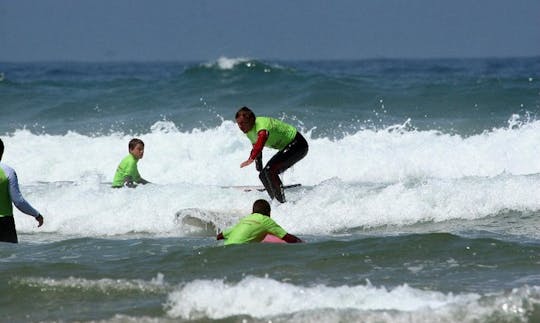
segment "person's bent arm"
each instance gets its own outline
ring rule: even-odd
[[[302,243],[303,241],[301,239],[294,235],[288,233],[281,239],[289,243]]]
[[[20,191],[18,183],[18,179],[16,173],[13,169],[4,169],[7,175],[9,184],[9,193],[12,201],[15,206],[22,212],[29,215],[33,216],[38,222],[38,228],[43,224],[43,219],[42,215],[27,202],[22,195]]]
[[[146,184],[150,183],[150,182],[146,180],[141,177],[139,181],[137,182],[140,184],[146,185]]]
[[[254,160],[258,160],[257,164],[256,165],[257,170],[260,171],[259,168],[260,167],[262,171],[262,160],[260,160],[260,165],[259,163],[259,159],[257,158],[261,157],[262,159],[262,150],[268,138],[269,134],[267,130],[262,130],[258,132],[258,138],[255,144],[253,144],[253,147],[249,158],[241,164],[241,168],[250,165]]]
[[[257,135],[257,140],[253,146],[252,150],[250,154],[250,158],[248,158],[254,160],[261,154],[265,144],[268,138],[269,134],[267,130],[260,130]]]

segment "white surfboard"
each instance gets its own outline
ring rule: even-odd
[[[255,191],[259,191],[261,192],[266,190],[264,186],[260,185],[256,185],[250,186],[251,185],[247,185],[245,186],[222,186],[222,188],[229,188],[241,190],[246,192]],[[283,185],[283,189],[288,189],[292,188],[299,187],[302,185],[298,183],[295,184]]]

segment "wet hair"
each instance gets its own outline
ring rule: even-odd
[[[263,199],[258,199],[260,200],[256,200],[253,205],[253,213],[257,213],[265,215],[270,216],[271,209],[270,205],[267,201]]]
[[[256,117],[252,110],[250,109],[246,106],[244,106],[237,111],[235,115],[235,119],[239,119],[237,118],[241,115],[247,115],[248,118],[252,120],[255,120]]]
[[[141,140],[137,138],[134,138],[129,141],[128,147],[130,151],[134,149],[138,144],[142,145],[144,148],[144,142]]]
[[[2,158],[4,150],[4,144],[2,140],[0,138],[0,159]]]

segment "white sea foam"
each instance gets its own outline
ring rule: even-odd
[[[405,131],[400,127],[377,131],[365,130],[349,135],[339,140],[331,140],[327,138],[308,138],[310,149],[306,158],[284,176],[286,180],[311,185],[336,177],[347,182],[395,182],[412,177],[459,178],[470,176],[496,176],[502,174],[524,175],[540,173],[540,146],[536,144],[540,139],[540,120],[515,127],[497,129],[478,135],[467,137],[439,133],[435,131]],[[139,135],[146,143],[144,159],[139,163],[140,172],[149,179],[163,184],[183,182],[201,184],[230,185],[257,184],[258,180],[253,169],[239,169],[239,164],[248,157],[251,145],[233,122],[225,121],[219,127],[203,131],[179,132],[172,123],[161,121],[153,127],[151,133]],[[120,134],[92,137],[70,132],[62,136],[36,135],[26,130],[20,130],[11,135],[2,137],[7,146],[3,161],[16,167],[25,182],[42,181],[76,181],[91,174],[102,176],[104,180],[111,180],[118,162],[127,154],[127,143],[132,136]],[[275,151],[266,148],[263,154],[267,160]]]
[[[364,285],[355,285],[329,286],[321,284],[309,286],[303,286],[277,281],[268,277],[264,278],[249,276],[235,283],[225,281],[221,279],[207,280],[196,280],[178,285],[170,284],[161,273],[150,280],[107,279],[89,279],[73,277],[63,278],[32,277],[12,278],[9,283],[38,288],[42,292],[52,293],[73,290],[83,295],[89,292],[110,295],[116,293],[167,294],[163,316],[151,318],[117,315],[106,322],[147,320],[160,322],[172,320],[221,319],[238,316],[246,316],[258,320],[271,320],[277,322],[293,321],[298,322],[340,322],[345,321],[380,322],[454,322],[458,320],[462,322],[473,322],[497,319],[501,321],[524,322],[535,306],[540,305],[540,286],[525,286],[508,291],[501,291],[488,294],[468,293],[448,293],[432,290],[421,290],[405,284],[391,288],[373,286],[369,281]]]
[[[400,126],[380,131],[364,130],[337,140],[307,137],[311,148],[306,158],[283,175],[284,183],[302,183],[305,187],[287,192],[288,204],[274,204],[273,216],[285,227],[299,234],[315,234],[337,232],[351,228],[410,224],[418,222],[458,219],[477,219],[509,210],[534,212],[540,210],[540,144],[540,121],[493,130],[479,135],[464,137],[429,131],[406,131]],[[109,185],[119,161],[127,154],[127,143],[131,137],[123,134],[90,137],[71,132],[61,136],[37,135],[23,129],[2,138],[6,145],[3,161],[15,168],[25,197],[46,216],[46,224],[37,232],[54,232],[69,235],[108,235],[142,232],[160,234],[180,234],[184,230],[175,217],[177,211],[188,208],[212,211],[208,219],[221,228],[250,211],[252,200],[268,197],[265,193],[220,188],[229,185],[258,185],[259,181],[254,167],[240,169],[239,164],[248,157],[251,145],[233,122],[225,121],[219,127],[203,131],[180,132],[171,122],[162,122],[153,126],[151,133],[138,136],[145,141],[145,156],[139,163],[139,172],[154,184],[134,189],[111,189]],[[35,223],[30,217],[17,214],[16,219],[19,232],[36,232]],[[266,161],[275,151],[266,148],[264,156]]]
[[[246,63],[250,62],[248,58],[234,58],[220,57],[214,62],[206,63],[205,66],[208,67],[216,66],[223,70],[229,70],[240,64]]]
[[[293,318],[297,321],[310,322],[322,319],[329,322],[341,321],[346,318],[371,322],[431,322],[435,321],[448,322],[458,319],[463,322],[480,321],[496,314],[505,318],[521,319],[534,303],[540,302],[540,289],[536,287],[517,289],[508,294],[502,295],[483,296],[475,293],[465,293],[455,294],[436,291],[422,290],[403,285],[390,289],[368,285],[330,287],[325,285],[301,286],[281,282],[268,278],[258,278],[249,276],[237,283],[228,283],[222,280],[197,280],[181,286],[169,295],[166,307],[168,315],[174,318],[189,319],[221,319],[233,316],[244,315],[260,319],[265,318],[279,321]]]
[[[165,283],[163,274],[157,274],[157,276],[149,281],[142,280],[112,279],[105,278],[93,280],[89,279],[73,277],[63,278],[51,278],[35,277],[15,278],[11,279],[11,283],[15,283],[32,287],[37,287],[43,292],[71,289],[83,291],[87,291],[91,290],[106,293],[126,291],[130,291],[144,293],[162,293],[170,291],[171,287]]]

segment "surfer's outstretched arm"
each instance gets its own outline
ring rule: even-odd
[[[145,185],[146,184],[150,183],[150,182],[142,178],[141,177],[138,183],[141,184]]]
[[[257,140],[253,145],[253,146],[252,150],[248,159],[241,164],[241,168],[242,168],[249,165],[254,161],[256,161],[256,167],[259,172],[262,168],[262,151],[268,138],[269,134],[267,130],[262,130],[258,132],[258,135]]]

